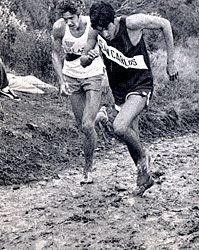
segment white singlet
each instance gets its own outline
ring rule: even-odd
[[[103,70],[104,66],[102,58],[99,55],[98,57],[94,59],[92,63],[87,67],[83,68],[80,64],[80,58],[74,59],[76,60],[70,61],[64,60],[64,64],[62,72],[66,75],[71,77],[78,78],[85,78],[95,76],[101,74],[103,74]],[[67,24],[65,34],[62,40],[62,46],[65,53],[69,53],[77,55],[81,55],[83,51],[85,45],[87,41],[89,29],[90,27],[90,18],[87,16],[82,16],[83,20],[86,20],[87,24],[86,29],[84,33],[81,37],[75,38],[71,33]],[[98,44],[97,44],[95,49],[99,49]]]

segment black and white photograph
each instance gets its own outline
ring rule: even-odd
[[[42,0],[0,0],[0,250],[155,250],[199,250],[199,0]]]

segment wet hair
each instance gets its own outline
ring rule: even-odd
[[[62,14],[66,12],[70,12],[73,16],[75,14],[79,15],[83,9],[84,9],[85,5],[83,1],[84,0],[59,0],[57,6],[57,10],[58,10],[60,14]]]
[[[98,26],[105,28],[109,25],[110,22],[114,23],[115,12],[112,6],[109,4],[102,1],[98,3],[94,3],[91,7],[90,10],[90,14],[91,24],[92,28],[96,29],[97,25]]]

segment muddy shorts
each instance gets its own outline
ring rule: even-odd
[[[77,94],[83,91],[85,92],[91,90],[97,91],[101,91],[102,87],[102,80],[104,76],[103,74],[102,74],[91,77],[85,78],[75,78],[67,76],[68,75],[63,75],[63,77],[64,81],[68,83],[71,95],[72,94]]]

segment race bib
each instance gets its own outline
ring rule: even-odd
[[[115,48],[106,44],[108,43],[98,34],[98,44],[103,54],[109,59],[113,61],[119,65],[127,69],[129,68],[142,69],[148,69],[148,68],[144,60],[144,56],[142,55],[137,55],[131,58],[127,57],[121,52]]]

